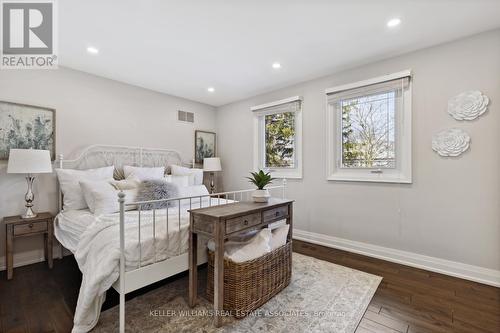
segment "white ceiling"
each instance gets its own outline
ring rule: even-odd
[[[59,2],[59,49],[61,65],[123,82],[217,106],[351,67],[500,27],[500,0],[315,0],[262,1],[222,0],[179,1],[143,0],[64,0]],[[386,27],[386,22],[392,17],[400,17],[403,24],[392,30]],[[94,46],[100,51],[97,56],[86,53],[87,46]],[[271,65],[276,60],[282,64],[281,70],[274,70]],[[216,88],[213,94],[206,91],[209,86]]]

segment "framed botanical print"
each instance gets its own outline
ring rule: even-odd
[[[0,101],[0,160],[7,160],[10,149],[36,149],[49,150],[53,161],[55,158],[55,110],[48,108],[2,101]]]
[[[215,157],[216,151],[216,133],[198,130],[195,130],[195,164],[203,164],[203,159],[209,157]]]

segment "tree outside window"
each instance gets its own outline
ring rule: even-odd
[[[295,168],[295,112],[285,112],[280,113],[270,114],[265,116],[265,168]]]

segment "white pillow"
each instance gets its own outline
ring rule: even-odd
[[[63,205],[63,210],[75,210],[88,208],[84,198],[83,193],[78,182],[86,180],[107,180],[109,181],[113,179],[114,166],[100,168],[83,170],[67,169],[56,169],[56,172],[61,190],[64,196]]]
[[[209,192],[205,185],[195,185],[191,186],[179,187],[179,196],[184,197],[191,197],[209,195]]]
[[[191,168],[184,167],[176,165],[172,165],[171,168],[171,173],[172,175],[185,176],[192,176],[189,181],[189,185],[202,185],[203,183],[203,169]]]
[[[104,214],[115,213],[119,211],[118,194],[120,191],[116,189],[108,181],[81,181],[80,186],[84,195],[85,200],[87,203],[90,211],[95,215],[100,215]],[[135,201],[137,193],[137,189],[130,189],[122,191],[125,193],[125,202],[128,203]],[[129,210],[131,207],[127,207]]]
[[[119,190],[127,190],[136,189],[140,186],[141,182],[139,179],[133,176],[131,176],[127,178],[122,180],[114,180],[109,183],[116,189]]]
[[[273,230],[272,229],[272,233],[270,245],[271,251],[276,249],[286,244],[287,238],[288,233],[290,225],[289,224],[285,224]]]
[[[166,181],[170,183],[177,185],[177,187],[181,188],[189,186],[189,176],[170,175],[166,175],[165,178]]]
[[[132,176],[142,181],[146,180],[163,179],[165,171],[165,167],[137,167],[124,165],[123,167],[124,175],[126,179]]]

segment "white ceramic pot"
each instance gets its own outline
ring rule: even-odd
[[[252,193],[252,197],[255,203],[256,202],[268,202],[270,195],[269,191],[266,189],[262,189],[264,190],[256,190]]]

